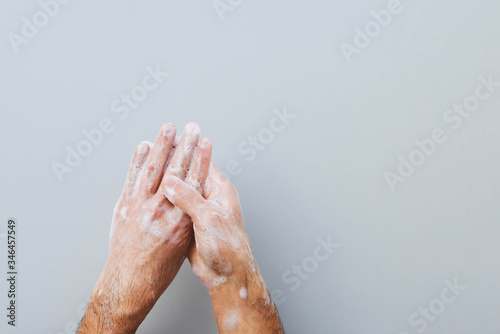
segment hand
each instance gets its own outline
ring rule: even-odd
[[[186,127],[177,147],[175,143],[176,130],[173,125],[167,124],[162,127],[155,144],[144,142],[138,146],[132,160],[123,192],[114,210],[110,239],[110,253],[104,269],[92,293],[87,311],[83,320],[79,333],[133,333],[138,327],[159,297],[171,283],[184,261],[192,235],[192,224],[190,218],[180,209],[171,204],[159,191],[164,187],[165,177],[174,177],[184,180],[201,191],[209,170],[211,155],[211,144],[206,138],[199,143],[200,129],[196,124],[190,123]],[[172,160],[167,163],[170,155]]]
[[[220,333],[283,333],[276,309],[256,264],[248,237],[245,229],[237,192],[233,186],[213,164],[204,189],[203,196],[180,178],[173,176],[166,176],[161,190],[172,203],[187,213],[193,221],[194,239],[188,252],[188,257],[194,272],[209,290]]]

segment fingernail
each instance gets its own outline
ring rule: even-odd
[[[200,126],[197,123],[191,122],[185,126],[185,131],[190,134],[200,134],[201,132]]]
[[[175,126],[173,124],[167,123],[162,128],[163,136],[168,137],[168,138],[172,137],[174,132]]]
[[[208,147],[210,142],[209,141],[207,138],[203,138],[205,139],[201,140],[200,145],[201,148],[206,148]]]
[[[144,156],[142,155],[146,155],[148,152],[150,147],[148,143],[146,142],[141,142],[138,149],[138,154]]]

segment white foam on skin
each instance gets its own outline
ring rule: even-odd
[[[205,185],[202,188],[202,185],[199,179],[198,180],[199,175],[191,173],[191,170],[189,170],[188,174],[185,181],[189,186],[204,195]],[[191,166],[195,165],[200,166],[202,165],[202,156],[198,155],[195,153],[193,157],[191,162]],[[209,140],[200,140],[199,145],[196,149],[197,152],[199,148],[200,149],[207,148],[209,144]],[[209,167],[210,168],[212,164],[210,164]],[[200,171],[196,171],[197,174]]]
[[[183,172],[183,168],[180,162],[189,160],[193,153],[192,151],[198,144],[200,139],[201,131],[200,127],[194,123],[188,123],[184,130],[185,134],[184,138],[185,142],[182,146],[183,147],[181,151],[177,151],[179,155],[178,159],[173,164],[168,166],[168,171],[175,175],[181,175]]]
[[[173,137],[174,133],[174,127],[172,126],[165,126],[163,127],[162,128],[162,132],[163,136],[169,138],[167,139],[171,139]]]
[[[192,188],[197,191],[201,190],[201,184],[198,180],[193,177],[188,177],[186,181],[187,184]]]
[[[264,295],[265,304],[267,305],[271,304],[272,300],[269,292],[266,288],[265,290]]]
[[[207,272],[209,276],[209,280],[204,280],[203,283],[207,288],[207,289],[211,289],[216,287],[227,282],[227,276],[222,275],[218,275],[210,268],[203,263],[200,265],[204,268],[200,268],[197,264],[191,263],[191,268],[194,274],[199,277],[206,277]]]
[[[228,330],[232,330],[236,329],[239,323],[239,316],[237,311],[233,310],[228,310],[224,316],[223,323],[223,325],[224,329]]]
[[[199,223],[193,226],[196,235],[204,238],[197,238],[196,242],[204,260],[203,266],[198,267],[194,265],[192,268],[196,275],[203,278],[204,283],[208,288],[215,287],[227,281],[227,277],[232,273],[232,263],[223,259],[218,248],[223,244],[228,245],[238,253],[242,253],[246,255],[251,269],[254,273],[257,272],[257,266],[248,240],[244,228],[238,225],[226,223],[227,221],[239,219],[233,212],[231,203],[228,199],[233,194],[227,194],[225,180],[216,173],[211,176],[206,184],[210,195],[209,202],[212,209],[207,210],[206,215],[215,215],[211,217],[200,217]],[[213,263],[217,262],[217,275],[206,263]],[[248,297],[248,291],[242,290],[240,296],[243,298]],[[212,163],[210,169],[210,173],[216,171]]]
[[[174,163],[176,164],[173,164],[168,167],[168,171],[173,174],[175,175],[179,175],[181,174],[183,170],[182,166],[178,163]]]
[[[132,218],[136,219],[142,232],[144,232],[137,235],[127,235],[122,237],[132,239],[127,241],[136,244],[143,244],[145,248],[151,250],[167,241],[176,244],[185,242],[186,238],[190,232],[190,218],[178,207],[168,210],[166,206],[163,208],[159,207],[157,203],[145,202],[140,211],[141,213],[137,218],[129,208],[131,206],[122,206],[123,199],[131,201],[138,194],[141,177],[144,172],[144,167],[148,162],[150,153],[154,144],[149,142],[142,142],[137,149],[136,161],[127,180],[125,188],[121,198],[114,209],[112,222],[110,228],[110,233],[109,240],[110,246],[115,234],[116,227],[122,220],[126,220]],[[188,135],[187,140],[194,141],[195,139],[199,140],[200,128],[193,124],[189,124],[186,128]],[[164,170],[166,170],[179,144],[179,137],[175,137]],[[170,140],[174,137],[174,129],[168,126],[163,128],[163,135]],[[192,148],[188,147],[180,153],[186,154],[190,154]],[[174,198],[176,194],[174,190],[170,189],[170,197]],[[151,191],[153,184],[151,181],[147,186]],[[186,228],[178,227],[185,224]],[[131,214],[134,216],[129,218]]]
[[[122,219],[127,219],[127,209],[129,209],[125,206],[123,206],[120,211],[120,215]]]
[[[142,232],[138,235],[132,237],[144,245],[145,250],[151,250],[168,240],[175,244],[185,241],[189,228],[181,228],[178,224],[185,224],[189,227],[190,219],[183,211],[176,207],[172,210],[160,207],[155,203],[148,202],[140,209],[141,213],[137,219]],[[244,231],[238,226],[232,226],[232,224],[218,224],[214,226],[203,226],[203,234],[208,237],[202,242],[207,243],[200,248],[208,250],[204,255],[206,260],[217,260],[219,266],[217,274],[204,264],[199,268],[193,265],[192,269],[196,273],[205,273],[208,281],[205,285],[216,286],[227,282],[227,277],[233,271],[231,262],[222,260],[218,247],[221,241],[229,245],[236,250],[245,251],[251,263],[254,263],[253,256]],[[209,174],[212,174],[210,182],[215,191],[211,201],[215,209],[210,211],[218,216],[215,220],[223,222],[233,218],[233,212],[226,191],[226,181],[218,174],[213,174],[213,164],[210,164]],[[166,197],[174,204],[176,193],[174,187],[164,188]],[[198,126],[186,126],[186,131],[194,133],[200,131]],[[128,208],[123,206],[118,214],[126,220]],[[192,148],[185,144],[185,149],[179,153],[183,155],[191,154]],[[137,168],[137,181],[134,186],[138,188],[139,181],[142,173],[142,168]],[[200,188],[200,184],[191,179],[191,187]],[[140,147],[140,151],[147,155],[148,150],[146,145]],[[169,161],[173,157],[176,145],[169,152]],[[247,291],[240,291],[240,296],[247,298]],[[193,140],[193,136],[188,136],[186,140]],[[214,221],[213,217],[208,217],[209,221]]]
[[[254,272],[256,271],[255,265],[255,261],[248,242],[243,242],[244,238],[241,231],[235,231],[232,233],[228,231],[220,231],[216,228],[203,226],[205,238],[196,240],[199,249],[203,249],[203,259],[209,263],[217,262],[217,269],[220,274],[218,274],[208,266],[203,263],[203,267],[192,266],[193,271],[197,276],[205,278],[204,283],[209,289],[220,285],[227,282],[227,278],[232,272],[232,263],[229,261],[224,261],[221,256],[219,250],[219,245],[221,241],[230,245],[238,252],[243,251],[247,254],[249,262],[251,265]],[[194,225],[195,234],[197,234],[197,227]],[[243,291],[239,292],[244,295]]]
[[[111,240],[114,234],[114,231],[116,227],[116,218],[118,214],[118,209],[120,205],[120,201],[118,201],[113,210],[113,217],[110,228],[109,244],[111,245]]]
[[[168,187],[167,186],[165,195],[170,202],[175,205],[175,200],[176,192],[174,188],[172,187]]]
[[[195,136],[199,138],[200,134],[201,136],[201,131],[200,127],[196,124],[192,122],[191,122],[186,125],[185,130],[190,136],[190,138],[191,138]]]
[[[241,232],[237,230],[238,231],[228,231],[223,224],[222,228],[220,228],[209,226],[203,226],[204,234],[209,237],[212,242],[214,250],[218,253],[218,249],[215,249],[219,241],[225,242],[231,245],[233,249],[238,250],[241,246]]]
[[[148,150],[151,146],[151,143],[147,142],[142,142],[139,147],[138,150],[138,155],[141,156],[146,156],[148,154]]]
[[[103,316],[104,318],[104,322],[103,324],[105,328],[108,328],[114,326],[114,324],[111,319],[112,309],[109,304],[111,304],[108,302],[104,302],[102,305]]]
[[[149,182],[147,187],[149,192],[152,193],[153,191],[153,186],[154,186],[153,182]]]
[[[135,184],[133,186],[132,190],[127,197],[129,199],[131,199],[137,196],[139,189],[139,184],[138,179]],[[138,174],[137,178],[139,179],[141,174],[143,174],[138,172]]]
[[[158,238],[163,238],[162,231],[159,220],[155,220],[147,226],[146,227],[147,232],[154,236]]]
[[[215,275],[212,280],[212,281],[214,285],[212,286],[218,286],[227,282],[227,277],[225,276],[219,276]]]
[[[169,166],[171,160],[179,143],[180,137],[177,136],[174,140],[172,147],[169,153],[169,155],[167,159],[166,163],[164,167],[163,174],[164,174]]]
[[[253,273],[256,273],[257,271],[257,267],[255,259],[252,252],[251,251],[251,247],[249,243],[248,245],[247,252],[247,256],[249,260],[251,268]]]
[[[143,236],[148,237],[149,248],[154,248],[168,241],[174,244],[178,244],[184,241],[189,231],[190,218],[179,208],[175,207],[170,210],[164,209],[166,210],[155,211],[155,208],[144,204],[141,209],[142,213],[137,220],[141,229]]]
[[[138,223],[141,233],[135,235],[131,234],[127,234],[121,237],[131,239],[126,242],[136,245],[141,245],[145,251],[152,250],[168,241],[174,244],[178,244],[186,241],[190,231],[191,219],[178,207],[169,208],[158,203],[149,201],[144,202],[140,209],[135,211],[140,212],[138,216],[129,217],[129,206],[121,206],[121,199],[115,207],[112,221],[110,229],[109,243],[111,247],[117,225],[128,219],[133,219]]]
[[[140,161],[144,161],[142,165],[136,165],[133,173],[135,174],[135,180],[136,180],[134,185],[132,191],[128,197],[129,199],[134,197],[138,194],[140,183],[141,176],[143,171],[143,167],[147,162],[148,156],[150,152],[153,145],[153,143],[147,142],[142,142],[139,147],[138,150],[138,155],[142,157],[140,158],[136,158]],[[129,183],[131,183],[130,180]]]
[[[246,289],[243,287],[242,287],[239,292],[241,298],[246,300],[248,298],[248,294]]]

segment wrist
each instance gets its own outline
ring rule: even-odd
[[[223,304],[227,304],[228,300],[231,300],[233,304],[244,304],[250,302],[263,302],[268,299],[267,292],[267,288],[261,274],[257,271],[255,272],[246,270],[248,271],[239,272],[229,275],[224,282],[218,285],[210,287],[208,291],[212,300],[218,300],[222,298]]]
[[[267,328],[270,319],[277,319],[279,325],[279,320],[278,315],[263,278],[258,271],[252,271],[229,276],[226,282],[210,289],[209,292],[216,320],[220,333],[230,333],[253,332]]]

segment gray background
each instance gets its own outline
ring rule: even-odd
[[[443,119],[444,111],[474,93],[480,75],[500,81],[499,1],[401,1],[404,10],[348,64],[339,43],[353,43],[355,29],[373,20],[369,12],[386,8],[388,1],[242,1],[220,19],[211,1],[71,1],[16,54],[7,37],[10,31],[20,35],[24,17],[31,18],[41,7],[33,1],[0,1],[1,186],[0,191],[0,258],[6,263],[5,238],[7,217],[18,218],[20,273],[18,327],[11,329],[2,314],[1,333],[67,333],[80,318],[81,309],[105,262],[112,209],[121,191],[129,161],[137,142],[154,139],[160,126],[167,121],[182,127],[189,121],[197,121],[214,144],[214,161],[223,168],[232,159],[240,162],[244,171],[231,178],[239,192],[249,235],[260,267],[270,290],[281,289],[287,298],[278,308],[288,333],[397,334],[418,332],[409,322],[409,316],[440,296],[445,280],[456,280],[468,288],[430,324],[424,333],[500,333],[499,249],[500,151],[500,90],[494,93],[455,131]],[[208,294],[186,264],[143,324],[138,333],[217,333]],[[414,141],[428,137],[434,128],[442,128],[449,138],[393,193],[384,179],[384,172],[396,170],[399,155],[408,156],[416,147]],[[116,128],[60,183],[50,165],[55,161],[64,162],[66,145],[74,147],[83,139],[82,130],[96,127],[104,117],[112,120]],[[122,121],[110,108],[114,98],[140,84],[148,66],[159,66],[171,75]],[[275,110],[285,108],[297,117],[250,163],[237,150],[239,144],[268,126]],[[342,245],[293,292],[281,275],[313,255],[319,237],[328,237]],[[6,305],[6,281],[0,280],[1,305]]]

